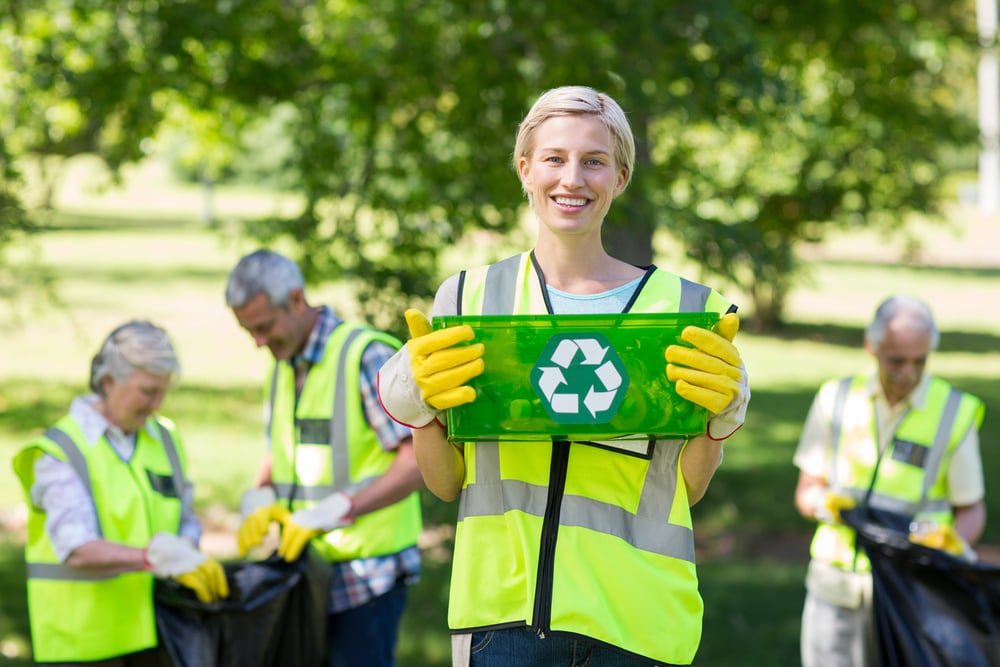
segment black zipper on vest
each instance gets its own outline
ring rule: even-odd
[[[553,592],[553,575],[555,563],[555,551],[559,528],[561,505],[565,487],[570,449],[570,441],[553,441],[547,499],[542,523],[533,615],[533,628],[541,635],[550,630],[552,598]]]

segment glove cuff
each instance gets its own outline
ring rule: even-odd
[[[808,490],[807,505],[812,508],[814,518],[817,522],[833,524],[840,524],[839,517],[834,515],[827,501],[827,497],[830,492],[829,487],[813,486]]]
[[[277,500],[274,488],[270,485],[246,490],[242,495],[240,501],[240,512],[241,520],[245,521],[249,516],[259,509],[273,505]]]
[[[414,380],[408,348],[404,346],[383,365],[376,376],[376,383],[379,400],[386,413],[396,422],[411,429],[423,428],[435,421],[440,422],[441,412],[430,407],[423,400],[421,390]]]
[[[739,382],[739,390],[727,407],[717,414],[710,417],[707,424],[706,433],[709,438],[716,441],[722,441],[727,439],[743,426],[751,394],[749,387],[745,368],[740,368],[741,378]]]
[[[351,514],[354,508],[353,498],[342,492],[335,492],[308,508],[298,510],[291,515],[290,521],[295,524],[304,528],[326,532],[350,525],[354,523],[354,518]]]
[[[174,577],[191,571],[206,561],[207,557],[203,554],[188,539],[169,533],[162,532],[153,535],[143,553],[144,562],[148,564],[147,570],[158,577]]]

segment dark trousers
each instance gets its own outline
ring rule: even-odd
[[[394,667],[399,623],[404,610],[408,586],[401,580],[387,593],[356,608],[328,616],[327,633],[330,660],[329,667]]]

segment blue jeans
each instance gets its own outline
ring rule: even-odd
[[[621,653],[605,645],[577,637],[556,636],[548,635],[543,639],[526,627],[510,629],[479,632],[473,632],[471,640],[471,667],[651,667],[653,661]]]
[[[405,605],[407,594],[407,585],[401,580],[387,593],[373,599],[361,606],[347,611],[329,615],[327,622],[327,636],[330,667],[394,667],[399,624]]]

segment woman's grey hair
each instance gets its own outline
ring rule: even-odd
[[[521,158],[530,156],[534,148],[534,134],[540,124],[553,117],[572,115],[593,115],[599,118],[608,129],[612,139],[614,158],[617,165],[627,170],[624,189],[631,180],[635,161],[635,144],[631,128],[624,112],[615,100],[608,95],[586,86],[565,86],[548,90],[539,97],[519,125],[512,160],[516,172],[519,168],[518,162]]]
[[[231,308],[238,308],[245,305],[260,293],[266,293],[271,306],[287,306],[292,289],[302,289],[304,285],[303,276],[297,264],[289,258],[270,250],[260,249],[242,258],[230,273],[225,292],[226,304]]]
[[[896,295],[886,299],[877,308],[873,320],[866,330],[865,335],[866,339],[873,350],[878,351],[884,341],[889,324],[897,319],[911,330],[924,331],[931,333],[931,350],[936,349],[939,343],[940,335],[930,308],[923,300],[911,295]]]
[[[144,320],[132,320],[121,325],[112,331],[105,340],[99,352],[92,359],[90,373],[90,389],[99,395],[104,396],[103,379],[109,376],[117,382],[121,382],[139,369],[158,376],[170,376],[173,381],[179,376],[181,367],[169,337],[164,329]]]

